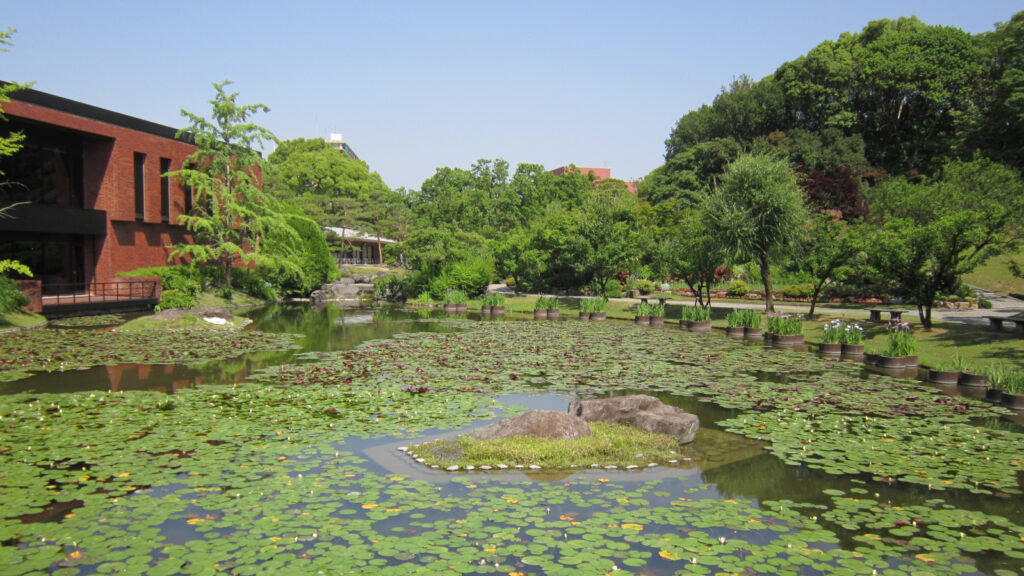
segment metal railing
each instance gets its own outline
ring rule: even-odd
[[[75,283],[43,284],[42,290],[43,294],[42,298],[44,306],[133,300],[156,299],[160,284],[160,280],[123,280],[122,281]]]

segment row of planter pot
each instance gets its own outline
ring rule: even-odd
[[[546,309],[534,309],[534,320],[543,319],[558,319],[560,316],[560,308],[550,308]]]
[[[634,323],[638,325],[657,326],[664,326],[664,316],[635,316]]]
[[[974,387],[983,387],[987,386],[987,379],[985,374],[979,374],[967,371],[948,371],[929,369],[928,382],[940,384],[955,384]]]
[[[601,321],[605,321],[607,318],[607,312],[579,312],[579,320]]]
[[[463,303],[458,304],[444,304],[443,307],[445,313],[450,314],[461,314],[467,312],[467,304]]]
[[[883,368],[890,369],[913,367],[918,366],[918,358],[916,355],[900,356],[885,356],[878,354],[865,354],[864,359],[865,363]]]
[[[824,355],[834,356],[838,355],[851,356],[864,356],[864,344],[830,343],[821,343],[819,346],[819,352]]]
[[[678,327],[682,330],[697,332],[711,332],[712,328],[712,322],[709,318],[709,320],[694,321],[690,320],[681,320]]]
[[[481,306],[481,315],[497,317],[501,317],[505,315],[505,306]]]

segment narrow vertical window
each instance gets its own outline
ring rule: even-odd
[[[161,221],[164,223],[170,223],[170,180],[167,174],[171,169],[171,161],[167,158],[160,158],[160,179],[161,185],[160,193],[161,211]]]
[[[134,153],[134,180],[135,220],[144,221],[145,217],[145,165],[146,155],[141,153]]]
[[[191,214],[193,210],[193,205],[194,191],[192,186],[184,186],[184,214]]]

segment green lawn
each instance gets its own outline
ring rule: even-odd
[[[1013,277],[1008,268],[1008,263],[1012,260],[1024,265],[1024,248],[1013,253],[1005,254],[991,258],[973,272],[965,276],[964,281],[968,284],[1004,294],[1014,293],[1019,294],[1024,294],[1024,278]]]

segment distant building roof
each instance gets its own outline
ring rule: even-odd
[[[359,158],[351,147],[344,141],[342,133],[332,133],[327,141],[331,146],[345,154],[351,158],[358,160]]]
[[[375,234],[370,234],[349,228],[327,227],[323,229],[333,233],[346,240],[355,240],[377,243],[377,238]],[[383,244],[394,244],[398,241],[391,239],[381,237],[379,241]]]

